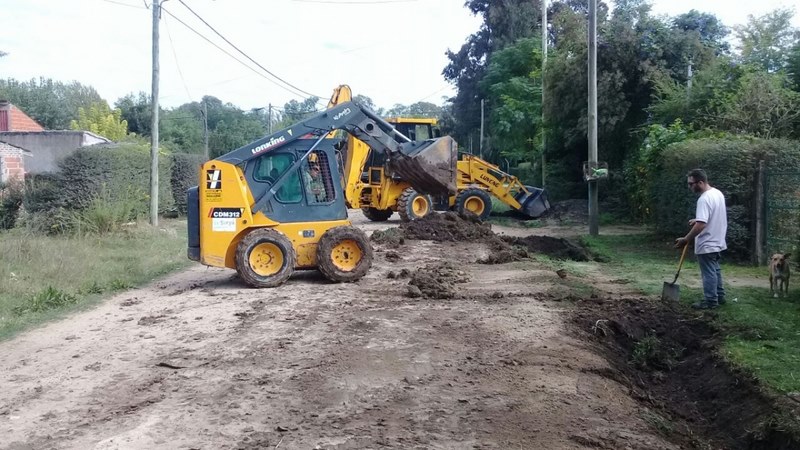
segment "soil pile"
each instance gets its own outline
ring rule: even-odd
[[[430,264],[416,270],[412,275],[407,287],[407,296],[413,298],[421,297],[439,299],[448,299],[456,297],[456,289],[455,285],[459,283],[465,283],[470,280],[465,272],[457,269],[451,262],[438,262],[440,263]]]
[[[658,428],[675,440],[694,446],[698,445],[697,436],[684,430],[700,431],[716,447],[735,449],[781,449],[800,448],[800,435],[796,421],[790,419],[796,412],[797,407],[784,398],[774,398],[763,390],[752,376],[733,367],[719,355],[720,337],[714,327],[705,318],[685,312],[681,306],[650,299],[601,299],[597,297],[578,301],[571,321],[578,326],[581,337],[601,344],[608,359],[615,368],[604,375],[628,386],[637,398],[654,410]]]
[[[441,214],[431,214],[421,219],[403,223],[400,228],[407,239],[430,240],[441,242],[446,241],[459,241],[478,242],[490,240],[498,237],[492,232],[490,224],[481,222],[476,216],[460,216],[453,212],[448,211]]]
[[[375,243],[385,245],[391,247],[397,247],[405,243],[405,238],[403,232],[398,228],[390,228],[385,230],[378,230],[373,232],[370,237],[370,240]]]

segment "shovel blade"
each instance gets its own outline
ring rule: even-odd
[[[664,282],[663,286],[661,299],[664,301],[678,301],[680,298],[680,287],[677,283]]]

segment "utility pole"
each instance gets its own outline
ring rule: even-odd
[[[481,98],[481,118],[480,131],[479,152],[480,158],[483,159],[483,153],[484,131],[484,108],[485,100]]]
[[[204,97],[202,101],[203,107],[202,111],[204,126],[204,153],[205,159],[207,162],[210,158],[209,146],[208,135],[208,118],[207,103]]]
[[[268,134],[271,135],[273,134],[272,115],[272,108],[273,108],[271,103],[269,103],[268,108]]]
[[[542,4],[542,75],[542,89],[541,102],[542,108],[541,113],[542,135],[541,166],[542,188],[544,188],[546,184],[546,129],[544,128],[545,120],[545,82],[544,84],[548,45],[548,31],[547,8],[547,0],[541,0]]]
[[[598,158],[597,135],[597,34],[596,26],[597,0],[589,0],[588,53],[588,143],[589,150],[588,163],[590,170],[596,166]],[[598,181],[591,176],[588,181],[589,225],[589,234],[596,237],[599,233],[598,186]]]
[[[152,110],[151,135],[151,161],[150,184],[150,223],[153,227],[158,225],[159,186],[158,173],[159,166],[158,162],[159,140],[159,29],[160,9],[159,0],[152,0],[151,4],[152,10],[152,88],[151,96]]]

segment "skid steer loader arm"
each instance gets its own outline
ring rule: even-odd
[[[383,152],[388,156],[389,168],[405,179],[421,192],[433,194],[454,194],[456,190],[456,171],[457,153],[455,141],[448,136],[419,142],[413,142],[395,130],[393,126],[368,109],[355,102],[345,102],[311,117],[297,124],[251,143],[217,158],[220,161],[238,165],[261,155],[265,152],[287,145],[301,138],[321,137],[337,129],[344,130],[365,143],[375,151]],[[257,198],[256,211],[261,202]]]

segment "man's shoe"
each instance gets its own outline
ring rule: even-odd
[[[724,299],[719,299],[718,301],[718,305],[721,306],[725,304],[726,304],[726,300]]]
[[[712,305],[708,303],[704,302],[699,302],[692,305],[693,310],[694,309],[701,310],[707,310],[714,309],[718,307],[718,305]]]

